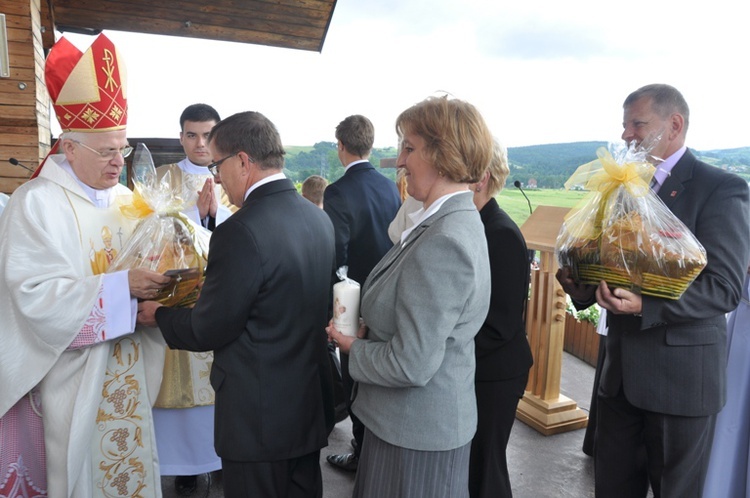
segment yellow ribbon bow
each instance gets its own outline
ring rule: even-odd
[[[141,193],[140,189],[137,184],[134,188],[131,202],[128,204],[124,204],[120,206],[120,211],[127,217],[131,219],[141,219],[155,212],[154,210]]]

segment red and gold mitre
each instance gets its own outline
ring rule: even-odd
[[[126,68],[123,59],[112,42],[105,35],[100,34],[84,54],[64,37],[57,41],[48,54],[45,65],[45,78],[48,91],[58,120],[63,132],[104,132],[125,129],[127,121],[127,87]],[[34,179],[39,175],[48,157],[59,152],[59,139],[30,178]]]
[[[127,122],[127,83],[125,62],[114,45],[104,34],[100,34],[86,52],[82,52],[66,39],[62,38],[53,46],[48,55],[45,66],[45,80],[57,118],[63,131],[88,132],[100,132],[124,129]]]

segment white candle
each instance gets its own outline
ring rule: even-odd
[[[333,308],[333,323],[336,329],[345,335],[356,337],[359,326],[360,285],[356,282],[348,279],[337,283],[333,287],[333,295],[334,299]]]

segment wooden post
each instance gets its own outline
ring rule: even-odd
[[[564,218],[569,209],[549,206],[538,206],[521,228],[528,248],[540,251],[540,268],[533,271],[530,285],[531,295],[528,303],[526,328],[534,359],[526,390],[517,410],[517,418],[545,435],[549,435],[586,427],[588,419],[587,413],[577,407],[577,403],[569,398],[560,394],[560,382],[565,332],[566,299],[565,294],[555,277],[558,267],[554,252],[555,242]]]

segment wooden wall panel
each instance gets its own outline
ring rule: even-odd
[[[43,79],[44,51],[42,47],[41,6],[40,0],[5,0],[2,10],[6,17],[10,66],[10,77],[0,79],[0,192],[11,193],[29,177],[31,173],[24,169],[10,164],[8,160],[13,157],[27,166],[35,168],[49,149],[50,142],[49,101]]]
[[[597,332],[595,326],[589,322],[583,321],[577,321],[574,316],[566,313],[565,329],[564,350],[594,367],[597,365],[600,336]]]

